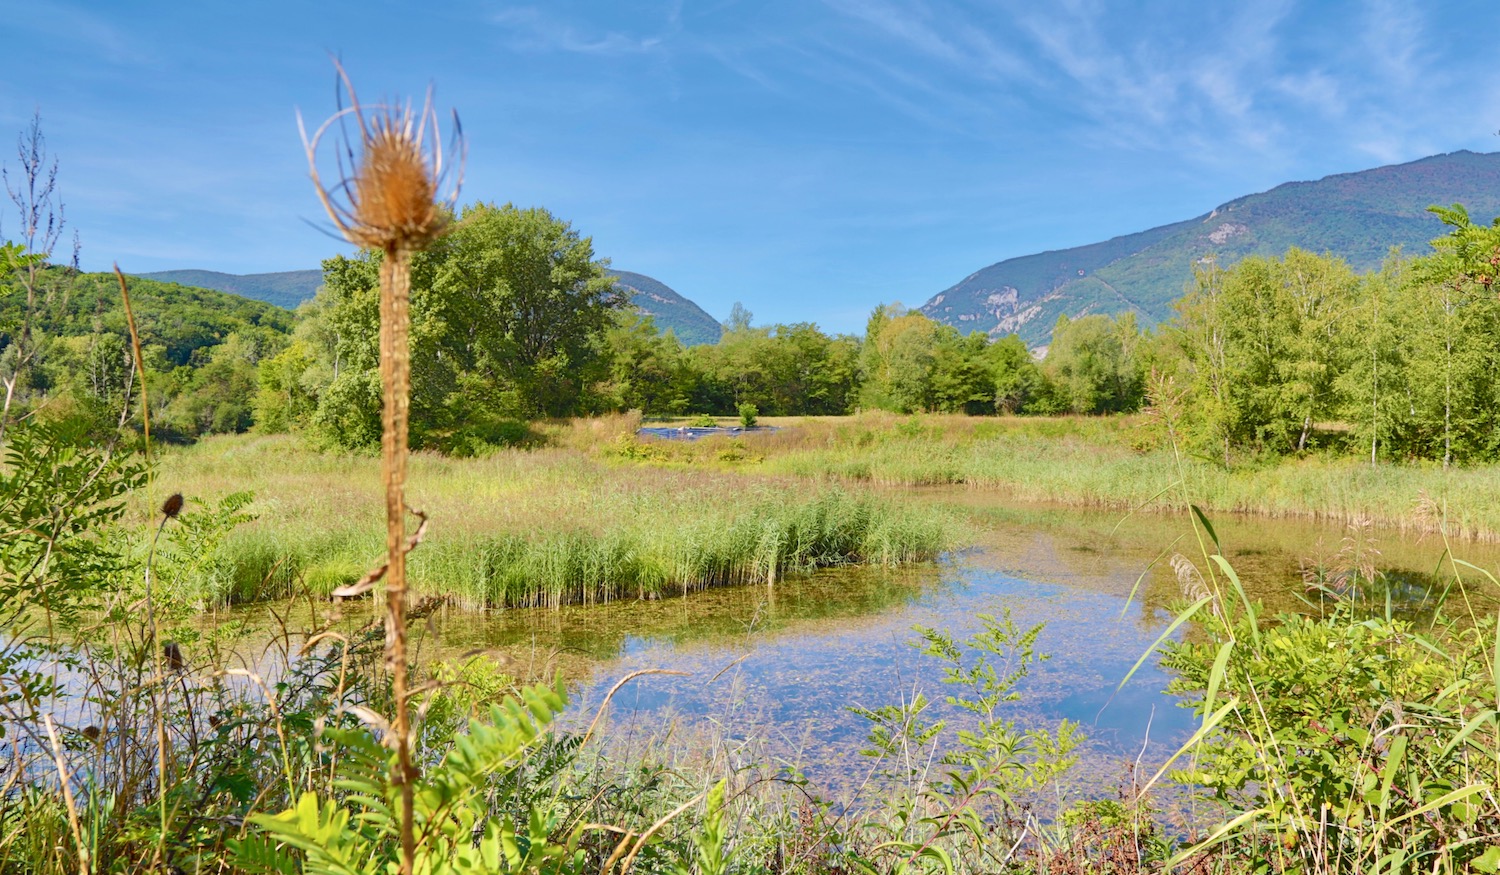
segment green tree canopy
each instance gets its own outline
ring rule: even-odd
[[[447,237],[412,261],[412,446],[444,446],[454,439],[481,439],[508,420],[574,414],[587,408],[590,388],[607,376],[602,339],[624,301],[606,272],[607,262],[595,259],[591,240],[544,209],[478,204],[465,208]],[[315,420],[326,437],[343,446],[364,446],[370,442],[368,425],[378,413],[378,394],[369,390],[378,365],[378,253],[365,252],[353,258],[336,257],[323,263],[331,300],[326,316],[333,347],[324,354],[336,363],[333,380],[321,395]]]

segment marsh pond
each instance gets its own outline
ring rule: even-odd
[[[443,652],[485,652],[518,676],[545,676],[559,670],[572,682],[572,723],[585,727],[619,679],[648,670],[613,693],[606,716],[610,741],[621,745],[673,742],[683,749],[730,746],[748,762],[772,762],[829,785],[863,779],[871,761],[861,755],[871,723],[857,712],[925,697],[933,702],[927,718],[953,718],[939,663],[916,648],[919,626],[941,630],[961,642],[981,628],[981,616],[1009,616],[1021,630],[1044,623],[1035,648],[1051,657],[1033,665],[1006,711],[1022,728],[1075,720],[1086,737],[1074,779],[1098,787],[1132,762],[1159,763],[1189,736],[1195,717],[1163,691],[1170,679],[1151,650],[1172,623],[1183,586],[1169,559],[1175,553],[1198,557],[1198,541],[1184,515],[1111,513],[1006,504],[981,492],[945,489],[905,492],[903,500],[938,502],[962,512],[975,526],[976,545],[929,563],[897,570],[829,569],[760,586],[726,587],[675,597],[587,606],[444,613],[433,626]],[[1309,581],[1332,582],[1349,566],[1374,567],[1379,591],[1362,596],[1420,618],[1453,573],[1441,538],[1414,539],[1365,527],[1229,516],[1212,521],[1224,551],[1252,595],[1274,610],[1318,610]],[[1456,548],[1477,565],[1489,565],[1500,555],[1492,545],[1463,544]],[[1191,621],[1169,635],[1194,635]]]

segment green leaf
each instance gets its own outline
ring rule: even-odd
[[[1204,512],[1198,505],[1194,504],[1189,506],[1199,522],[1209,535],[1217,551],[1222,552],[1222,550],[1218,536],[1213,526]]]

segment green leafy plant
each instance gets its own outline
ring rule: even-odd
[[[738,412],[741,426],[746,429],[752,429],[757,427],[759,409],[755,404],[749,403],[742,403],[738,405]]]
[[[1432,634],[1392,617],[1366,618],[1353,601],[1345,601],[1323,618],[1281,614],[1265,625],[1255,604],[1227,619],[1221,612],[1199,617],[1207,639],[1169,643],[1163,663],[1179,673],[1170,691],[1188,695],[1205,725],[1192,764],[1176,777],[1205,787],[1241,812],[1215,833],[1212,840],[1252,850],[1281,866],[1299,866],[1315,872],[1459,871],[1479,864],[1500,832],[1500,808],[1493,791],[1500,783],[1500,677],[1494,669],[1500,650],[1494,619],[1463,628],[1449,623]]]
[[[1075,763],[1073,752],[1083,739],[1076,723],[1064,720],[1054,729],[1019,730],[1002,707],[1020,698],[1018,688],[1035,662],[1049,658],[1035,649],[1044,624],[1022,631],[1007,611],[1000,616],[980,615],[981,629],[963,643],[936,629],[918,627],[918,650],[943,664],[943,681],[955,689],[944,701],[964,714],[962,721],[930,720],[923,716],[932,704],[918,692],[908,703],[871,710],[854,708],[873,723],[866,755],[898,760],[897,776],[907,778],[907,789],[892,799],[886,818],[866,821],[865,830],[877,838],[874,845],[852,859],[857,869],[866,873],[955,871],[958,859],[983,871],[1010,865],[1020,842],[1014,829],[1017,795],[1045,784]],[[948,748],[938,761],[946,767],[941,777],[928,775],[925,751],[946,743]]]
[[[5,448],[5,465],[0,470],[0,705],[20,704],[31,710],[55,691],[54,678],[34,668],[41,651],[55,651],[60,631],[76,626],[85,611],[96,604],[108,585],[118,580],[129,565],[118,541],[106,535],[124,513],[126,495],[145,481],[148,466],[140,457],[113,449],[77,444],[66,427],[29,421],[12,430]],[[32,634],[37,627],[46,634]]]
[[[177,524],[164,529],[165,537],[156,550],[157,569],[155,577],[173,593],[173,599],[163,606],[166,617],[181,616],[202,610],[210,605],[224,603],[255,595],[251,592],[240,593],[234,566],[225,554],[226,540],[236,528],[257,518],[249,508],[254,499],[252,492],[241,491],[224,496],[212,505],[197,499],[189,499],[190,510],[183,511],[176,519]],[[246,582],[246,590],[260,582]]]
[[[579,871],[585,856],[579,847],[580,827],[557,839],[558,817],[546,800],[516,798],[505,792],[516,784],[501,780],[545,741],[544,730],[566,703],[561,682],[556,687],[534,686],[492,707],[486,720],[470,720],[467,732],[453,737],[451,750],[412,785],[416,839],[413,871],[421,874],[520,872],[562,873]],[[396,757],[368,728],[329,730],[324,735],[339,759],[338,796],[304,792],[294,806],[276,815],[256,815],[252,819],[260,833],[232,843],[236,865],[249,872],[283,875],[290,873],[389,873],[397,870],[402,855],[400,804],[402,788],[391,780]],[[384,733],[390,731],[384,720],[368,715]]]

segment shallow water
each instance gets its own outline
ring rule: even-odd
[[[962,640],[979,628],[978,614],[1010,612],[1021,628],[1046,623],[1037,648],[1053,657],[1035,667],[1006,712],[1022,727],[1053,726],[1062,719],[1078,721],[1089,738],[1076,779],[1097,787],[1122,773],[1126,761],[1159,762],[1189,735],[1193,715],[1161,692],[1169,679],[1151,657],[1122,688],[1121,681],[1172,620],[1167,607],[1181,592],[1168,560],[1173,551],[1195,556],[1199,546],[1185,519],[1005,505],[991,495],[955,490],[908,492],[907,500],[946,503],[971,517],[979,528],[980,545],[924,567],[896,572],[837,568],[767,586],[722,589],[655,601],[447,617],[440,630],[444,646],[495,648],[517,675],[544,675],[559,669],[573,680],[572,723],[585,726],[612,685],[634,670],[661,669],[684,674],[638,677],[614,696],[609,715],[610,736],[623,743],[674,734],[682,745],[735,743],[831,784],[857,779],[870,765],[859,753],[869,724],[848,707],[875,708],[909,699],[918,691],[938,703],[947,693],[940,666],[911,647],[916,625],[939,628]],[[1253,595],[1277,610],[1305,610],[1305,569],[1370,561],[1386,573],[1398,609],[1420,618],[1429,592],[1441,586],[1442,543],[1400,540],[1377,532],[1304,522],[1229,518],[1215,521],[1221,545]],[[1494,548],[1473,549],[1463,557],[1486,568],[1496,565]],[[928,715],[953,718],[956,710],[939,704]]]

